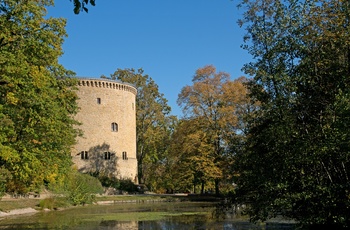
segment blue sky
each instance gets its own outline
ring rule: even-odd
[[[73,14],[73,4],[68,0],[55,0],[55,7],[49,8],[49,16],[67,18],[67,31],[68,35],[63,46],[64,54],[60,59],[60,63],[68,69],[75,71],[77,76],[84,77],[98,78],[102,75],[108,76],[119,68],[141,68],[159,85],[159,90],[168,101],[168,105],[172,107],[172,113],[181,117],[182,113],[176,102],[178,95],[183,87],[192,84],[191,80],[197,69],[209,64],[214,65],[218,71],[224,71],[230,73],[232,79],[242,76],[241,67],[246,63],[250,61],[250,57],[246,51],[240,48],[245,31],[237,25],[237,21],[244,12],[236,7],[237,1],[223,0],[96,0],[96,7],[89,6],[89,13]]]

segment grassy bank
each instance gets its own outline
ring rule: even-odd
[[[192,201],[205,201],[216,202],[218,201],[217,197],[210,196],[192,195],[185,196],[173,195],[153,194],[155,195],[124,195],[102,196],[96,196],[95,201],[96,203],[107,202],[113,203],[134,202],[143,202],[154,201],[161,202]],[[0,211],[7,212],[11,210],[27,208],[31,208],[39,210],[43,208],[55,209],[57,208],[67,207],[72,206],[66,202],[64,198],[61,198],[53,196],[45,199],[37,198],[5,198],[0,201]]]
[[[12,198],[8,199],[2,199],[0,202],[0,211],[7,212],[11,210],[27,208],[31,208],[40,210],[41,209],[40,205],[44,200],[45,199],[35,198]],[[97,196],[96,198],[96,202],[103,201],[115,201],[126,202],[151,201],[153,200],[158,201],[164,200],[165,201],[170,198],[163,197],[165,196],[155,195],[118,195],[114,196]]]
[[[38,199],[28,199],[20,198],[18,199],[5,199],[0,201],[0,211],[5,212],[7,212],[11,210],[27,208],[31,208],[38,209],[40,200]]]
[[[112,196],[100,196],[96,197],[96,201],[98,202],[99,201],[141,201],[152,200],[156,200],[167,199],[163,196],[159,195],[116,195]]]

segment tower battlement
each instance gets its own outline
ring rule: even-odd
[[[111,89],[122,90],[132,92],[135,96],[137,93],[137,91],[135,87],[131,84],[119,81],[114,80],[102,79],[104,80],[94,79],[87,79],[83,78],[85,79],[79,79],[78,86],[96,87],[103,88],[107,88]]]

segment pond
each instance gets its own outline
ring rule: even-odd
[[[129,230],[140,229],[144,230],[149,229],[159,229],[163,230],[174,229],[210,229],[214,230],[219,229],[232,229],[236,230],[259,229],[294,229],[294,226],[289,224],[281,224],[255,225],[248,222],[247,220],[238,218],[230,218],[223,220],[219,220],[212,215],[216,204],[207,202],[167,202],[159,203],[122,203],[107,205],[94,205],[82,207],[76,207],[58,211],[39,212],[34,214],[28,215],[14,216],[0,219],[0,229],[14,229],[18,230],[25,229],[41,229],[94,230],[128,229]]]

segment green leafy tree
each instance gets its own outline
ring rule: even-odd
[[[244,1],[241,5],[247,8],[242,23],[246,25],[248,43],[244,46],[254,57],[255,61],[245,66],[245,71],[255,77],[250,86],[252,99],[260,102],[259,110],[250,114],[245,151],[241,152],[237,158],[238,174],[237,202],[247,204],[247,212],[253,221],[264,220],[280,215],[294,219],[305,225],[334,225],[334,227],[349,227],[350,214],[349,189],[349,119],[349,75],[350,71],[349,5],[348,1],[323,0],[301,1],[292,0],[284,1],[265,1]]]
[[[0,2],[0,91],[1,95],[0,102],[0,121],[1,125],[0,132],[0,167],[5,169],[11,173],[11,179],[7,184],[7,190],[15,192],[24,192],[30,189],[37,189],[45,183],[53,182],[68,171],[71,165],[70,148],[74,142],[77,132],[73,127],[76,123],[71,116],[77,111],[76,98],[74,91],[75,80],[67,78],[71,73],[58,64],[58,59],[62,52],[61,46],[66,35],[65,30],[65,20],[57,18],[45,18],[46,7],[52,4],[52,1],[23,1],[9,0]]]
[[[197,135],[205,134],[205,138],[200,138],[202,143],[196,147],[200,148],[206,145],[207,155],[208,159],[212,160],[214,164],[213,167],[224,169],[215,178],[215,192],[219,195],[219,182],[224,179],[223,175],[225,175],[226,163],[231,154],[230,147],[232,140],[237,138],[242,131],[244,126],[242,120],[247,102],[246,98],[247,92],[243,84],[244,77],[231,82],[228,74],[224,72],[216,72],[215,66],[209,65],[197,70],[195,75],[192,81],[193,85],[184,87],[178,97],[178,103],[183,109],[185,116],[192,120],[191,125],[195,126],[197,130]]]
[[[165,192],[168,188],[168,184],[171,183],[170,178],[166,177],[166,173],[168,170],[169,153],[171,141],[171,137],[177,124],[177,118],[171,115],[166,117],[164,125],[163,136],[161,140],[158,144],[158,150],[155,155],[150,157],[146,156],[146,160],[144,162],[144,178],[147,182],[147,186],[153,191],[161,193]]]
[[[115,73],[111,75],[111,78],[130,83],[135,85],[137,89],[136,108],[136,120],[137,142],[138,177],[140,183],[147,183],[147,178],[148,176],[146,172],[151,172],[150,166],[159,161],[166,153],[168,140],[172,125],[172,121],[176,118],[169,115],[171,108],[167,105],[167,101],[164,97],[162,93],[159,92],[157,83],[140,69],[136,70],[132,69],[118,69]]]

